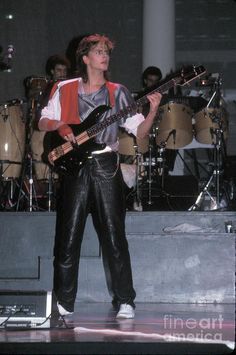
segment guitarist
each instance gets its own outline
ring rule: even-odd
[[[113,44],[107,36],[95,34],[84,38],[79,44],[77,51],[77,59],[78,67],[81,77],[61,82],[54,86],[48,104],[42,111],[38,129],[46,131],[57,131],[58,135],[66,141],[76,144],[76,138],[69,124],[79,124],[85,121],[94,109],[100,105],[109,105],[110,109],[97,118],[99,122],[113,114],[132,104],[133,109],[129,117],[119,119],[96,135],[96,143],[105,143],[106,147],[101,150],[95,150],[85,162],[76,176],[63,176],[61,208],[57,210],[57,227],[54,256],[54,290],[57,300],[58,311],[63,316],[73,312],[77,289],[79,258],[84,229],[88,212],[92,215],[94,225],[99,238],[103,256],[104,265],[107,269],[106,276],[110,278],[110,290],[119,309],[117,318],[134,318],[134,306],[135,291],[133,286],[131,266],[127,240],[125,234],[125,201],[123,191],[123,179],[119,164],[118,147],[118,127],[122,126],[130,133],[142,138],[149,134],[161,99],[161,94],[157,93],[148,96],[150,103],[150,110],[145,120],[142,114],[137,114],[132,96],[125,87],[108,81],[107,74]]]

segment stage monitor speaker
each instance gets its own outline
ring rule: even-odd
[[[52,292],[44,291],[18,291],[13,290],[9,291],[0,291],[0,328],[7,328],[5,329],[14,328],[50,328],[50,318],[52,306]]]

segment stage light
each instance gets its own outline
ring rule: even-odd
[[[14,18],[13,14],[6,14],[5,17],[6,19],[11,20]]]

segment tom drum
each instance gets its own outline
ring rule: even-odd
[[[228,124],[227,113],[224,108],[206,108],[195,114],[194,118],[195,120],[195,133],[196,139],[199,143],[208,144],[215,144],[217,139],[217,130],[222,129],[223,133],[224,139],[227,139],[228,135]]]
[[[177,149],[181,148],[185,146],[191,142],[193,138],[192,117],[192,111],[190,107],[186,105],[174,102],[170,102],[165,105],[159,108],[159,117],[157,123],[157,130],[156,141],[158,145],[166,144],[166,148],[171,149]]]

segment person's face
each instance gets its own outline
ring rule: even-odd
[[[54,80],[65,79],[67,76],[67,69],[66,65],[60,64],[56,64],[54,69],[51,70],[52,75]]]
[[[109,50],[105,44],[99,42],[99,43],[92,47],[88,53],[88,54],[83,57],[83,59],[86,65],[92,69],[95,69],[103,71],[103,72],[108,70],[108,69],[110,58]]]
[[[149,74],[145,80],[144,78],[145,86],[147,87],[151,87],[157,85],[159,81],[159,76],[155,75],[153,75]]]

